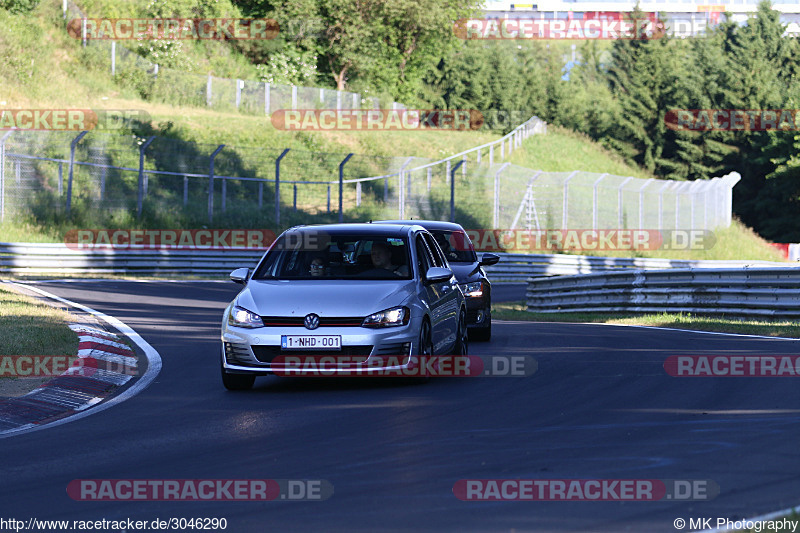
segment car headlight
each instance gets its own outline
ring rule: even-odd
[[[482,286],[482,281],[477,281],[479,282],[474,282],[462,284],[459,284],[463,294],[467,297],[480,297],[483,295]]]
[[[236,305],[231,311],[228,318],[228,324],[232,326],[247,328],[252,328],[265,327],[260,316]]]
[[[410,318],[410,310],[406,307],[395,307],[370,315],[364,319],[361,326],[374,328],[383,327],[387,327],[407,325]]]

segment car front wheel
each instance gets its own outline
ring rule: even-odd
[[[251,389],[255,381],[255,376],[250,374],[233,374],[227,373],[220,362],[222,382],[224,386],[227,390],[236,391],[247,390]]]
[[[468,355],[468,332],[466,322],[466,314],[462,311],[459,318],[456,343],[454,349],[454,355],[463,356]]]

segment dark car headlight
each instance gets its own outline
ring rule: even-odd
[[[482,281],[478,281],[462,284],[458,284],[462,292],[466,297],[482,297],[483,293]]]
[[[362,323],[362,327],[370,327],[374,328],[400,326],[407,325],[410,318],[410,310],[406,307],[401,306],[389,309],[367,316]]]
[[[252,328],[265,327],[260,316],[236,305],[232,309],[228,317],[228,324],[232,326],[247,328]]]

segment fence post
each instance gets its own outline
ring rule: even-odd
[[[427,169],[427,191],[429,192],[431,191],[432,181],[432,167],[429,166]]]
[[[265,115],[269,115],[270,113],[270,96],[271,84],[269,83],[265,83]]]
[[[319,93],[319,99],[320,103],[324,103],[324,94],[325,90],[324,88],[320,88]]]
[[[144,168],[145,150],[156,137],[151,135],[144,143],[139,146],[139,168],[138,183],[137,206],[137,218],[140,218],[143,210],[143,199],[145,192],[145,183]],[[72,161],[74,153],[74,149],[73,147],[71,156],[70,171],[68,187],[68,207],[67,211],[69,212],[69,205],[71,193],[72,177]]]
[[[455,173],[458,168],[463,165],[464,161],[465,160],[461,160],[452,168],[450,176],[450,221],[455,223]]]
[[[462,158],[463,165],[462,166],[462,177],[465,178],[466,178],[467,170],[467,157],[465,154]]]
[[[212,106],[212,77],[210,73],[208,76],[207,82],[206,93],[207,102],[207,106],[210,107]]]
[[[235,102],[236,109],[239,109],[241,101],[241,90],[243,85],[243,81],[239,79],[236,79],[235,82],[236,83]]]
[[[449,183],[449,181],[451,177],[451,164],[450,160],[446,160],[446,183],[450,184]]]
[[[275,218],[276,230],[279,226],[280,222],[280,167],[281,161],[284,157],[291,149],[287,148],[280,154],[276,160],[275,167],[275,204],[274,213]]]
[[[63,196],[63,162],[59,162],[58,167],[58,192],[59,196]]]
[[[82,45],[85,49],[86,46],[87,40],[87,25],[86,18],[82,18],[82,28],[81,32],[82,38]]]
[[[665,189],[671,186],[675,182],[667,181],[662,186],[659,190],[658,195],[658,230],[662,230],[663,222],[663,193]]]
[[[105,201],[106,176],[107,178],[107,168],[105,165],[100,168],[102,168],[101,173],[100,189],[101,197],[100,195],[101,201]]]
[[[293,184],[293,210],[296,211],[297,209],[297,184]]]
[[[222,194],[221,209],[223,213],[226,212],[226,208],[227,188],[227,181],[228,181],[226,177],[222,177]]]
[[[573,171],[566,179],[564,183],[563,194],[563,199],[562,222],[562,229],[568,229],[568,182],[580,171]]]
[[[337,111],[341,110],[342,106],[342,94],[341,92],[337,90],[337,98],[336,107]]]
[[[478,148],[477,153],[477,164],[480,164],[481,162],[481,148]]]
[[[623,188],[625,184],[634,179],[633,177],[627,177],[618,187],[618,228],[622,230],[624,222],[623,201]]]
[[[115,76],[116,58],[116,41],[112,40],[111,45],[111,73],[112,77]]]
[[[331,186],[332,185],[328,184],[327,191],[327,213],[330,213],[331,209]]]
[[[291,109],[296,111],[297,107],[297,87],[294,85],[291,86],[292,90],[292,105]]]
[[[599,183],[609,174],[604,172],[593,184],[593,204],[592,229],[598,229],[598,196],[597,191]]]
[[[340,223],[343,222],[343,176],[344,166],[354,154],[350,152],[345,158],[339,165],[339,215],[338,220]],[[340,95],[342,93],[338,92],[336,93]]]
[[[226,145],[222,144],[217,147],[210,157],[209,177],[208,206],[208,214],[209,222],[211,222],[213,217],[213,203],[214,181],[214,163],[216,157],[225,146]]]
[[[7,139],[14,133],[14,129],[6,132],[0,140],[0,221],[4,221],[5,205],[5,147]]]
[[[388,176],[384,178],[384,204],[388,199]]]
[[[360,207],[361,203],[362,187],[362,183],[357,181],[356,186],[356,207]]]
[[[398,174],[399,182],[398,192],[399,208],[398,206],[399,214],[399,219],[403,220],[405,217],[405,201],[404,184],[405,168],[410,164],[414,157],[409,157],[401,166]]]
[[[263,204],[263,188],[264,182],[259,180],[258,185],[258,204],[259,208],[262,208]]]
[[[499,176],[501,172],[511,164],[506,162],[501,166],[495,174],[494,179],[494,185],[493,220],[493,229],[499,229]]]
[[[494,155],[494,146],[493,144],[489,146],[489,165],[491,166],[493,165]]]
[[[69,216],[71,209],[72,187],[73,183],[75,150],[78,142],[89,132],[87,131],[83,131],[71,141],[70,150],[70,157],[67,192],[66,209],[67,215]],[[5,165],[5,148],[3,148],[3,168]],[[5,142],[5,137],[2,141]]]
[[[184,176],[183,179],[183,204],[185,208],[188,204],[188,176]]]
[[[650,183],[655,180],[652,178],[647,180],[642,186],[639,191],[639,220],[638,229],[643,229],[643,198],[644,190]]]
[[[680,217],[679,219],[680,207],[680,196],[683,190],[689,182],[683,182],[677,184],[675,195],[675,230],[679,229],[679,223]]]
[[[353,93],[352,100],[352,109],[360,109],[360,94],[356,93]]]

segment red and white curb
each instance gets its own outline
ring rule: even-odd
[[[115,393],[117,388],[127,384],[133,377],[139,375],[139,361],[132,349],[120,341],[120,337],[105,330],[90,325],[76,324],[69,325],[79,338],[78,360],[62,374],[50,380],[40,387],[20,397],[0,400],[0,438],[62,424],[105,409],[130,398],[148,386],[160,371],[162,361],[157,351],[128,326],[115,318],[29,285],[12,283],[18,286],[79,309],[106,322],[124,334],[143,351],[147,360],[147,369],[136,382],[121,393],[104,401]]]

